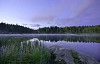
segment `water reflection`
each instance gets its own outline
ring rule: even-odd
[[[59,36],[38,36],[33,38],[38,38],[39,40],[48,41],[54,42],[55,40],[55,42],[60,41],[66,41],[69,42],[67,41],[74,42],[79,42],[77,41],[82,42],[94,42],[99,43],[100,41],[100,36],[63,36],[57,35]]]
[[[90,43],[80,42],[73,42],[59,41],[55,42],[45,41],[41,41],[48,47],[54,45],[58,45],[68,49],[71,49],[84,54],[87,55],[88,55],[94,58],[99,61],[100,61],[100,50],[99,52],[100,48],[100,44],[99,43],[95,43],[89,42]]]
[[[96,37],[96,36],[91,37],[89,36],[40,36],[36,37],[35,36],[32,40],[31,38],[31,41],[34,40],[32,41],[37,40],[41,42],[48,47],[54,45],[58,45],[66,48],[75,50],[76,51],[90,56],[94,58],[99,61],[100,61],[100,50],[99,52],[100,48],[100,36]]]
[[[25,52],[24,48],[25,49],[27,49],[28,46],[30,49],[30,53],[34,48],[33,40],[34,41],[39,41],[41,42],[48,47],[52,45],[59,45],[66,48],[72,49],[78,52],[85,53],[83,54],[90,55],[92,57],[93,57],[99,61],[100,61],[100,50],[99,52],[100,48],[100,36],[96,36],[98,37],[94,36],[90,37],[91,36],[63,36],[57,35],[59,36],[36,36],[32,38],[26,38],[28,39],[24,38],[0,38],[0,54],[1,54],[0,56],[2,56],[6,54],[8,54],[12,51],[15,50],[15,46],[16,48],[16,52],[18,48],[19,50],[19,52],[17,52],[21,55],[19,56],[23,56],[23,55]],[[27,43],[22,42],[24,41]],[[30,42],[27,41],[32,41]]]

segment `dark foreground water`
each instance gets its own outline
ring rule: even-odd
[[[2,43],[2,42],[5,42],[4,40],[7,40],[7,39],[15,39],[16,38],[17,39],[17,38],[21,40],[18,42],[25,41],[26,40],[27,41],[27,40],[34,41],[34,40],[37,40],[45,44],[44,45],[48,46],[48,47],[52,45],[59,45],[63,47],[74,50],[81,53],[83,53],[92,57],[95,58],[96,60],[100,61],[100,36],[86,36],[87,35],[83,36],[81,35],[81,36],[77,36],[77,35],[66,35],[65,37],[64,35],[35,35],[35,36],[31,36],[31,37],[28,36],[28,38],[25,36],[26,37],[16,36],[16,37],[13,36],[8,38],[8,37],[5,37],[5,36],[4,37],[3,36],[0,38],[0,50],[1,50],[2,47],[5,46],[5,47],[10,44],[10,42],[7,43]],[[15,42],[13,40],[10,41]],[[2,51],[0,51],[2,53]],[[9,44],[8,44],[9,43]],[[5,45],[6,45],[6,46]]]

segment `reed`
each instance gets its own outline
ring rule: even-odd
[[[1,55],[0,56],[0,60],[1,64],[27,64],[25,63],[34,64],[53,64],[54,63],[55,55],[54,53],[40,43],[41,42],[36,41],[32,42],[33,41],[24,41],[20,43],[17,42],[20,42],[15,40],[12,42],[16,42],[14,43],[10,43],[12,44],[2,46],[1,52],[3,53],[0,53]]]

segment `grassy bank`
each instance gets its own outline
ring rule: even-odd
[[[19,41],[15,40],[12,41],[16,43],[9,43],[9,45],[7,44],[8,45],[3,45],[1,48],[1,49],[0,53],[1,51],[0,55],[1,53],[0,57],[0,61],[1,63],[0,64],[28,64],[26,63],[31,64],[53,64],[54,62],[55,56],[53,52],[49,50],[40,43],[36,41],[34,42],[26,41],[19,43]]]

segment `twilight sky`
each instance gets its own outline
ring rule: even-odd
[[[52,26],[62,26],[60,27],[67,26],[71,26],[88,25],[100,25],[100,0],[0,0],[0,22],[4,22],[12,24],[17,24],[33,28],[35,28],[35,29],[39,27]]]

